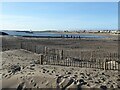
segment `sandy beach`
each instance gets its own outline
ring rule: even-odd
[[[50,65],[40,65],[40,54],[35,53],[27,50],[21,49],[12,49],[12,46],[11,49],[6,50],[1,52],[2,56],[2,68],[0,71],[2,74],[2,87],[5,88],[17,88],[17,90],[21,90],[27,88],[41,88],[45,89],[46,88],[50,88],[58,90],[60,89],[63,90],[68,90],[72,88],[76,90],[88,88],[100,88],[104,90],[109,89],[118,89],[120,88],[119,83],[120,81],[119,76],[120,76],[117,70],[106,70],[91,68],[84,68],[68,66]],[[88,51],[97,49],[99,45],[101,53],[103,49],[107,52],[116,52],[118,48],[117,45],[117,39],[98,40],[82,39],[84,40],[74,39],[50,39],[28,38],[10,37],[4,37],[2,38],[3,42],[3,49],[6,44],[8,45],[7,49],[10,44],[19,44],[20,41],[29,42],[34,42],[33,44],[43,45],[51,47],[58,48],[58,47],[66,50],[70,50],[72,47],[71,51],[75,51],[78,50],[83,51],[88,50]]]
[[[43,65],[39,65],[39,63],[35,63],[33,62],[39,60],[39,55],[23,50],[13,50],[11,51],[6,51],[2,53],[3,57],[2,59],[3,61],[2,66],[3,70],[2,68],[3,77],[2,75],[3,80],[2,85],[3,83],[3,88],[17,88],[20,86],[23,88],[66,88],[64,89],[71,88],[98,88],[102,87],[107,88],[118,88],[118,81],[120,81],[118,78],[118,71],[107,71],[95,69],[82,68],[76,67],[67,67],[61,66]],[[12,69],[11,67],[16,65],[18,68],[14,72],[12,71],[16,68]],[[20,69],[19,71],[18,69],[21,68]]]
[[[120,45],[120,27],[119,23],[120,19],[119,17],[120,5],[117,1],[111,2],[107,0],[105,2],[101,1],[96,2],[87,0],[84,2],[77,0],[69,0],[61,1],[61,0],[53,2],[53,0],[46,1],[44,0],[43,1],[39,0],[32,2],[34,0],[24,0],[24,2],[20,0],[17,2],[14,0],[3,0],[1,7],[2,7],[0,15],[1,17],[0,32],[0,90],[98,90],[120,90],[120,54],[119,49]]]

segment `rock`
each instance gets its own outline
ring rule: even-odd
[[[11,69],[12,73],[16,73],[16,72],[21,70],[21,67],[18,65],[12,65],[10,69]]]

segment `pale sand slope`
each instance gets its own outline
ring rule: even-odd
[[[39,63],[37,62],[39,59],[39,55],[31,52],[25,51],[27,50],[20,50],[6,51],[2,52],[2,58],[3,62],[2,65],[3,69],[0,71],[3,72],[2,79],[3,79],[2,84],[3,84],[3,88],[60,88],[64,89],[71,88],[109,88],[116,88],[120,87],[119,85],[118,87],[118,81],[119,83],[120,79],[118,79],[118,72],[116,71],[106,71],[100,70],[90,69],[75,67],[65,67],[61,66],[43,65],[39,65]],[[18,67],[18,72],[16,69],[15,73],[11,72],[11,71],[10,67],[13,65],[17,65]],[[35,61],[36,63],[32,62]],[[20,71],[19,69],[20,66]]]

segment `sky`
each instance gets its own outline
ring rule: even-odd
[[[3,30],[30,30],[30,29],[34,31],[39,30],[85,30],[101,30],[110,29],[108,30],[117,29],[118,27],[118,3],[116,2],[3,2],[2,5],[2,9],[0,13],[0,15],[2,18],[2,25],[0,25],[0,28]]]

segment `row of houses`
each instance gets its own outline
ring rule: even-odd
[[[78,31],[71,31],[72,34],[72,32],[83,33],[109,33],[116,34],[120,34],[120,30],[80,30]],[[63,31],[66,32],[71,32],[69,31]]]
[[[97,32],[102,33],[109,33],[116,34],[120,34],[120,30],[102,30]]]

